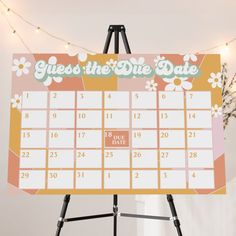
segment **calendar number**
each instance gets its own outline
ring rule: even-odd
[[[20,178],[23,179],[28,179],[29,177],[29,173],[27,172],[21,172],[20,174]]]

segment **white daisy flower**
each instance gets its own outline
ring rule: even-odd
[[[168,91],[183,91],[183,89],[188,90],[190,90],[192,87],[192,83],[188,81],[187,82],[188,78],[186,77],[179,77],[175,76],[174,78],[163,78],[163,80],[167,83],[169,84],[167,86],[166,84],[165,90]]]
[[[216,118],[221,115],[222,115],[222,107],[220,107],[216,104],[212,107],[211,111],[212,109],[212,115],[215,119]]]
[[[184,61],[186,62],[192,60],[190,61],[196,62],[197,60],[197,56],[194,54],[185,54],[183,58]]]
[[[211,83],[213,89],[214,88],[218,87],[221,88],[222,86],[222,82],[221,75],[223,75],[219,72],[220,73],[212,73],[210,74],[210,78],[208,80],[209,83]]]
[[[117,64],[117,61],[116,61],[112,59],[111,59],[105,63],[107,64],[107,65],[111,67],[112,70],[114,70]]]
[[[154,58],[155,66],[157,66],[159,62],[160,61],[165,60],[165,57],[163,56],[157,55],[155,59]]]
[[[15,93],[14,98],[11,99],[12,107],[13,108],[21,109],[21,101],[22,99],[20,98],[22,97],[17,94],[16,95]]]
[[[18,59],[14,59],[13,62],[12,71],[16,72],[16,76],[19,77],[23,75],[24,74],[28,74],[29,72],[29,68],[31,65],[31,63],[27,61],[25,57],[21,57],[18,61]]]
[[[157,89],[158,84],[153,80],[149,81],[146,81],[146,85],[145,88],[149,91],[156,91]]]

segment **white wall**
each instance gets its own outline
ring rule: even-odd
[[[96,51],[100,52],[103,48],[107,30],[109,24],[125,24],[127,28],[127,33],[132,51],[136,53],[143,52],[147,53],[162,52],[172,53],[187,52],[196,52],[228,40],[236,36],[235,21],[236,0],[210,0],[206,1],[174,0],[159,1],[155,0],[120,0],[116,1],[110,0],[93,1],[71,0],[64,1],[60,0],[43,0],[39,1],[33,0],[5,0],[8,4],[36,24],[47,29],[51,32]],[[17,38],[12,36],[11,31],[2,17],[0,16],[1,43],[0,48],[0,174],[0,235],[9,236],[42,236],[53,235],[61,205],[62,196],[31,196],[17,192],[14,188],[7,185],[8,130],[9,124],[9,105],[11,82],[11,64],[12,52],[27,52]],[[236,185],[234,180],[229,185],[229,191],[227,196],[176,196],[176,203],[183,226],[184,235],[193,236],[197,235],[232,236],[236,235],[234,224],[236,217],[235,209]],[[31,28],[15,17],[10,13],[11,22],[22,35],[27,44],[33,52],[65,52],[64,44],[42,34],[35,34]],[[151,236],[160,233],[167,233],[162,235],[176,235],[170,224],[150,221],[120,219],[119,235],[147,235]],[[121,207],[123,211],[134,212],[136,205],[140,213],[145,212],[149,214],[170,214],[165,202],[165,196],[149,196],[143,197],[121,196]],[[110,196],[73,196],[73,200],[68,213],[72,216],[110,211],[112,207],[112,200]],[[90,235],[94,234],[106,236],[112,234],[111,219],[98,220],[78,223],[69,223],[65,226],[63,235]],[[227,167],[227,175],[230,181],[235,175],[236,171],[235,144],[236,136],[234,131],[236,127],[236,123],[234,119],[226,133]],[[235,58],[236,43],[230,47],[230,53],[225,59],[229,64],[231,75],[236,71]]]

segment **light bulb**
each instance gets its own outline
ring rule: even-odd
[[[69,47],[70,45],[70,42],[68,42],[65,46],[66,51]]]
[[[225,46],[222,47],[220,54],[223,55],[227,55],[229,51],[229,46],[227,42],[225,45]]]
[[[8,8],[6,10],[6,14],[9,15],[11,10],[12,9]]]
[[[37,33],[41,32],[40,31],[40,27],[37,27],[35,31]]]

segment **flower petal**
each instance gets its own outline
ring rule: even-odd
[[[18,59],[14,59],[13,61],[14,65],[18,66],[20,63]]]
[[[137,60],[133,57],[129,59],[132,64],[138,64]]]
[[[184,61],[189,61],[190,57],[189,54],[185,54],[183,58]]]
[[[184,81],[182,85],[183,88],[187,90],[190,90],[192,87],[192,83],[188,81]]]
[[[53,77],[53,80],[58,83],[59,83],[63,81],[63,77]]]
[[[197,60],[197,56],[194,54],[190,54],[190,57],[193,62],[196,62]]]
[[[173,81],[176,77],[172,78],[162,78],[163,81],[167,83],[169,83],[173,82]]]
[[[24,66],[26,67],[30,67],[31,65],[31,63],[27,61]]]
[[[212,88],[216,88],[216,83],[214,81],[212,84]]]
[[[19,68],[16,72],[16,76],[18,77],[22,76],[23,71],[20,69]]]
[[[143,65],[145,61],[144,57],[140,57],[138,60],[138,64],[141,65]]]
[[[80,53],[78,54],[78,58],[81,62],[85,62],[87,59],[87,53]]]
[[[52,77],[49,77],[42,83],[46,86],[50,86],[52,82]]]
[[[29,74],[29,70],[27,68],[23,68],[23,70],[22,70],[24,74]]]
[[[17,71],[19,69],[18,65],[14,65],[13,67],[12,65],[12,71]]]
[[[19,61],[20,63],[18,64],[25,64],[26,60],[26,58],[25,57],[21,57]]]
[[[171,83],[167,85],[166,84],[165,89],[167,91],[173,91],[175,89],[175,85]]]
[[[175,89],[175,91],[183,91],[183,90],[182,86],[176,86]]]

